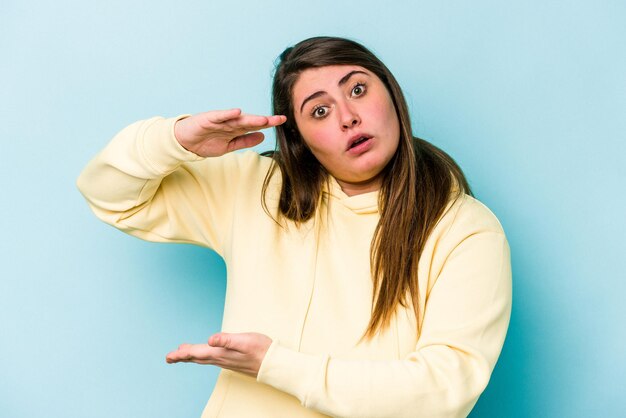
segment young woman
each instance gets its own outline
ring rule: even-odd
[[[77,182],[97,217],[130,234],[150,241],[194,243],[212,248],[227,262],[228,278],[222,331],[202,344],[184,344],[166,356],[167,361],[218,365],[223,369],[202,417],[310,417],[327,415],[349,417],[466,417],[486,386],[503,344],[511,310],[511,275],[507,240],[496,217],[472,196],[462,172],[447,154],[423,140],[413,137],[407,106],[398,83],[384,64],[360,44],[341,38],[318,37],[304,40],[281,54],[273,85],[274,116],[251,116],[235,109],[136,122],[123,130],[85,169]],[[234,151],[259,144],[264,139],[260,129],[276,127],[277,149],[268,155]]]

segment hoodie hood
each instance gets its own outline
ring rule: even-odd
[[[335,177],[329,176],[328,184],[323,193],[330,195],[327,197],[334,200],[343,205],[350,210],[357,214],[366,214],[379,213],[378,203],[379,191],[375,191],[352,196],[348,196],[341,188]]]

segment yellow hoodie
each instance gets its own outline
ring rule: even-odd
[[[483,204],[466,195],[452,203],[428,239],[419,263],[421,335],[411,308],[399,308],[390,326],[371,340],[359,343],[371,316],[372,283],[369,258],[372,235],[379,219],[376,192],[347,197],[334,179],[327,188],[315,217],[297,229],[292,223],[281,228],[261,207],[261,187],[271,160],[250,151],[203,159],[181,147],[173,135],[175,119],[154,118],[132,124],[120,132],[86,167],[77,183],[97,217],[125,232],[149,241],[193,243],[211,248],[225,259],[228,275],[223,323],[223,332],[260,332],[274,339],[256,379],[223,369],[202,417],[318,417],[326,415],[345,417],[466,417],[487,384],[505,339],[511,308],[511,275],[508,244],[498,220]],[[269,211],[276,214],[281,175],[274,175],[268,195]]]

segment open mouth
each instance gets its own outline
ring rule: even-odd
[[[370,139],[371,137],[366,136],[362,136],[358,138],[353,142],[351,143],[348,149],[352,149]]]

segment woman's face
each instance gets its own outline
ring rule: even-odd
[[[396,151],[399,141],[400,132],[399,123],[391,97],[385,86],[377,76],[363,67],[350,65],[339,65],[308,69],[302,72],[293,87],[293,104],[295,121],[302,137],[316,158],[338,182],[346,194],[353,195],[376,190],[381,186],[381,173]]]

